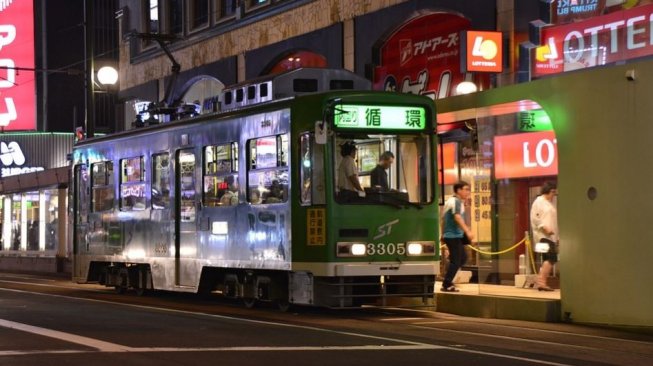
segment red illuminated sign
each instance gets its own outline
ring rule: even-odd
[[[558,174],[557,142],[553,131],[546,131],[545,132],[514,134],[516,135],[495,136],[494,141],[495,177],[497,179],[540,176],[550,176]]]
[[[466,31],[466,52],[465,63],[467,71],[488,72],[502,72],[502,32]]]
[[[591,67],[639,57],[653,55],[653,4],[651,4],[592,18],[582,21],[561,26],[546,27],[542,31],[541,47],[537,47],[533,75],[538,76]]]
[[[379,66],[374,69],[374,90],[394,91],[428,96],[434,99],[438,99],[450,96],[453,89],[457,84],[465,80],[465,75],[461,71],[460,63],[461,57],[461,32],[469,29],[471,23],[468,19],[455,14],[440,12],[435,12],[418,16],[402,25],[386,38],[378,49],[379,57]]]
[[[458,144],[454,142],[450,143],[441,144],[442,148],[437,150],[437,157],[438,159],[437,164],[441,165],[439,168],[438,183],[443,183],[442,180],[444,177],[444,184],[455,184],[459,179],[457,160],[457,148]]]
[[[33,72],[17,72],[15,68],[34,68],[34,26],[33,1],[25,0],[23,1],[3,2],[0,6],[0,125],[5,130],[32,130],[36,128],[35,117],[36,104],[35,89],[35,76]]]

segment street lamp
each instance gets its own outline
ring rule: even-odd
[[[115,85],[118,80],[118,73],[116,69],[110,66],[103,66],[98,70],[97,75],[98,82],[103,85]]]

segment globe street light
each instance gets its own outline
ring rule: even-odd
[[[117,70],[113,67],[109,66],[103,66],[98,70],[97,74],[97,78],[100,84],[105,85],[115,85],[118,79],[118,74]]]

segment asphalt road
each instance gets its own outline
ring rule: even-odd
[[[159,293],[154,296],[138,297],[132,293],[120,295],[100,286],[73,284],[66,278],[0,273],[0,365],[181,365],[358,365],[650,365],[653,354],[653,335],[565,324],[538,323],[468,318],[433,312],[401,309],[364,309],[352,311],[336,311],[310,308],[284,313],[269,305],[247,310],[239,303],[218,298],[202,298],[189,294]]]

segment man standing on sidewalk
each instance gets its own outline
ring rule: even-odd
[[[456,292],[460,291],[453,285],[453,279],[457,272],[465,263],[467,259],[464,246],[473,240],[474,236],[469,227],[465,224],[464,217],[465,210],[464,204],[471,194],[470,186],[467,182],[459,181],[453,185],[454,195],[445,202],[443,214],[441,220],[442,238],[449,250],[449,266],[443,281],[441,291],[446,292]]]

